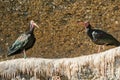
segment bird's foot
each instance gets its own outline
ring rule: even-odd
[[[28,56],[24,56],[24,59],[28,58],[26,57]]]
[[[25,48],[23,51],[24,55],[24,59],[28,58],[27,57],[25,52]]]

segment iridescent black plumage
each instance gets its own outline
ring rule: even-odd
[[[85,24],[87,34],[94,43],[100,45],[110,45],[119,46],[120,44],[120,42],[117,40],[111,35],[101,30],[96,29],[92,29],[90,24],[91,23],[87,22]]]
[[[30,25],[30,30],[29,31],[25,33],[20,35],[14,43],[9,47],[8,52],[8,56],[10,56],[21,52],[28,49],[32,48],[36,40],[36,39],[33,32],[34,32],[34,30],[35,26],[39,27],[33,22],[35,21],[31,20]]]

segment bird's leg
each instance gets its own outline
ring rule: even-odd
[[[101,46],[99,44],[98,48],[98,52],[100,52]]]
[[[26,56],[25,49],[23,51],[24,57],[26,60]]]
[[[101,49],[101,45],[99,45],[98,50],[99,53]],[[102,50],[104,50],[105,46],[104,48],[104,44],[102,47]]]
[[[102,48],[104,51],[105,46],[103,44]]]

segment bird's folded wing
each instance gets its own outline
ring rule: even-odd
[[[98,38],[102,39],[100,38],[106,38],[108,34],[102,31],[93,31],[92,34],[93,39],[100,39]]]
[[[29,35],[23,34],[22,35],[18,37],[16,41],[13,43],[11,47],[9,47],[9,52],[12,53],[20,49],[26,45],[28,41],[28,39],[30,35],[29,33]]]

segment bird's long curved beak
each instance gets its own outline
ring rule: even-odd
[[[35,23],[34,22],[34,27],[35,25],[38,29],[40,27]]]
[[[82,26],[84,26],[84,22],[80,21],[77,21],[77,25],[78,24]],[[82,27],[81,31],[85,30],[83,29]]]
[[[84,25],[84,22],[80,21],[77,21],[77,24]]]

